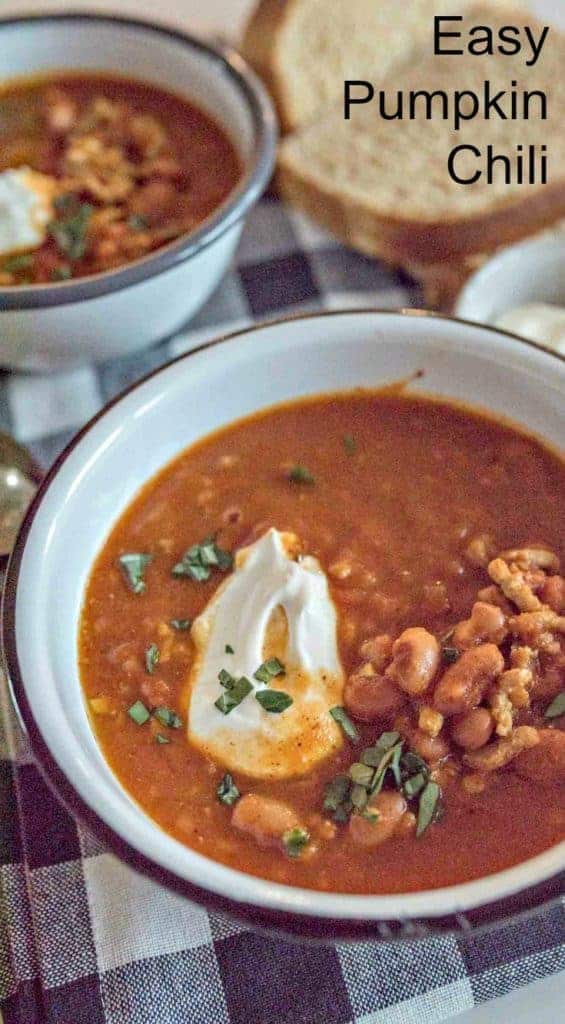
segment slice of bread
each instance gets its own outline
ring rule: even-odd
[[[565,101],[565,36],[552,28],[537,65],[527,68],[524,55],[435,57],[427,45],[406,67],[389,75],[381,86],[394,99],[397,90],[444,90],[447,94],[466,89],[481,94],[488,79],[494,91],[510,88],[515,81],[517,90],[543,90],[547,93],[548,119],[501,120],[497,117],[469,121],[456,133],[449,120],[382,120],[373,104],[355,108],[350,121],[345,121],[340,103],[311,124],[282,141],[279,157],[277,180],[282,195],[321,222],[345,243],[400,265],[436,263],[451,259],[459,262],[469,254],[484,252],[537,231],[565,215],[565,137],[561,122]],[[517,144],[549,148],[549,184],[507,184],[498,163],[494,183],[488,184],[485,175],[473,185],[456,184],[448,175],[447,160],[453,146],[471,143],[484,151],[490,143],[496,153],[515,153]],[[477,9],[468,18],[468,24],[489,24],[496,30],[510,21],[494,16],[492,10]],[[459,161],[460,173],[471,174],[479,163],[475,157]],[[537,33],[542,27],[529,16],[527,22]]]
[[[464,13],[474,0],[458,0],[452,9],[441,0],[259,0],[246,28],[242,48],[244,54],[267,84],[276,103],[283,130],[293,130],[313,119],[319,110],[339,96],[345,79],[381,79],[394,67],[406,61],[414,50],[433,40],[433,17],[437,14]],[[508,0],[491,0],[492,5],[499,6]]]

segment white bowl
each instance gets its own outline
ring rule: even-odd
[[[413,387],[481,405],[497,414],[514,418],[555,445],[564,443],[565,360],[491,329],[413,311],[400,313],[365,311],[321,314],[262,326],[202,347],[150,375],[110,405],[77,436],[49,474],[25,520],[8,571],[3,610],[3,638],[13,694],[41,767],[62,798],[125,860],[192,898],[260,923],[308,935],[408,935],[445,928],[467,928],[519,912],[557,897],[563,885],[556,876],[565,862],[565,843],[503,873],[440,890],[389,896],[344,895],[293,888],[247,875],[208,859],[162,832],[124,791],[101,754],[87,716],[77,668],[77,629],[85,585],[93,562],[113,524],[143,484],[188,445],[229,422],[277,402],[319,392],[379,385],[425,371]],[[210,401],[210,395],[222,395],[222,401]]]
[[[223,204],[195,231],[122,268],[74,281],[42,285],[0,288],[0,365],[21,369],[48,370],[110,359],[147,346],[177,331],[203,304],[223,276],[240,236],[246,214],[262,193],[272,173],[277,133],[274,109],[262,85],[237,53],[206,44],[179,31],[126,18],[89,14],[52,14],[0,20],[1,80],[23,75],[73,69],[113,72],[157,84],[193,101],[216,120],[232,139],[244,167],[243,178]]]
[[[550,234],[503,249],[471,276],[459,296],[455,311],[456,315],[461,318],[494,325],[500,316],[514,308],[530,303],[541,302],[565,306],[565,231],[554,235]]]

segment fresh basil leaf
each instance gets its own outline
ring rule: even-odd
[[[179,716],[172,710],[166,707],[156,707],[153,712],[154,717],[165,727],[178,729],[182,726],[182,722]]]
[[[231,775],[227,772],[218,785],[216,790],[219,801],[227,806],[233,806],[240,797],[240,792],[235,784]]]
[[[285,674],[285,666],[276,658],[272,658],[262,663],[262,664],[254,674],[254,678],[262,683],[267,684],[271,681],[271,679]]]
[[[48,227],[48,232],[54,240],[60,252],[70,260],[75,261],[83,258],[87,249],[87,234],[89,223],[94,209],[89,203],[80,203],[75,211],[71,212],[68,216],[51,221]]]
[[[158,732],[155,736],[156,743],[160,745],[163,745],[168,744],[171,742],[169,738],[164,735]]]
[[[354,784],[352,788],[350,797],[354,808],[358,811],[365,809],[368,803],[369,795],[365,786],[358,784]]]
[[[146,585],[144,580],[145,570],[152,560],[152,556],[148,554],[131,553],[127,553],[119,557],[118,561],[124,575],[129,586],[133,593],[138,595],[143,593],[146,589]]]
[[[228,689],[234,686],[236,682],[236,678],[223,668],[218,675],[218,680],[222,686]]]
[[[143,725],[150,719],[150,712],[142,701],[138,699],[128,710],[128,714],[137,725]]]
[[[357,729],[347,714],[344,708],[339,706],[330,709],[330,714],[332,717],[340,726],[347,737],[354,742],[358,741],[360,737]]]
[[[231,681],[229,684],[223,683],[222,685],[226,686],[225,692],[215,701],[215,707],[225,715],[227,715],[244,700],[247,695],[253,690],[253,686],[247,678],[242,676],[237,680],[230,676]]]
[[[336,811],[341,804],[349,797],[352,783],[349,777],[345,775],[338,775],[326,785],[323,806],[324,810],[332,811]]]
[[[403,788],[404,794],[407,799],[411,799],[418,795],[425,786],[426,784],[426,776],[422,773],[407,778],[403,784]]]
[[[374,772],[372,768],[361,763],[353,763],[349,769],[349,776],[355,784],[361,785],[368,789],[371,784],[373,778]]]
[[[374,746],[365,749],[361,757],[362,763],[377,768],[380,764],[384,755],[393,747],[397,744],[400,739],[400,733],[391,731],[382,734]]]
[[[16,273],[30,269],[33,265],[33,257],[29,254],[25,254],[16,254],[6,259],[2,266],[2,271],[9,273]]]
[[[310,842],[310,834],[304,829],[296,827],[283,833],[283,843],[288,856],[294,859],[298,857],[304,848]]]
[[[311,472],[303,465],[297,464],[290,469],[287,475],[288,479],[295,484],[308,485],[312,485],[315,483],[315,479]]]
[[[282,713],[293,704],[293,699],[289,694],[282,691],[277,691],[269,689],[255,691],[255,697],[266,712],[277,714]]]
[[[149,223],[147,219],[143,216],[138,214],[131,214],[127,220],[127,226],[133,230],[137,231],[141,231],[145,230],[149,227]]]
[[[231,655],[235,653],[234,649],[231,645],[227,644],[226,643],[225,649],[225,653]]]
[[[160,655],[158,646],[153,642],[147,649],[145,653],[145,665],[147,673],[153,674],[155,667],[159,661]]]
[[[565,690],[555,697],[555,698],[547,708],[544,717],[547,719],[552,719],[560,717],[565,714]]]
[[[172,575],[176,577],[187,577],[197,582],[205,582],[210,578],[213,568],[223,572],[231,569],[233,562],[232,554],[219,548],[216,544],[214,538],[207,538],[198,544],[194,545],[186,552],[181,560],[172,568]]]
[[[440,796],[440,789],[437,783],[432,781],[428,781],[420,796],[419,803],[416,836],[417,838],[421,837],[426,830],[435,819],[438,812]]]
[[[192,619],[170,619],[170,626],[175,630],[180,632],[184,632],[190,630],[192,623]]]

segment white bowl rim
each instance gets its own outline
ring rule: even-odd
[[[539,258],[545,260],[550,259],[555,252],[556,258],[565,258],[565,232],[550,234],[544,237],[526,239],[506,247],[497,252],[472,273],[465,283],[457,299],[454,312],[455,318],[471,320],[477,297],[482,287],[488,286],[489,278],[496,275],[503,269],[511,279],[513,269],[525,260]],[[486,326],[495,327],[491,322],[479,320],[473,322]]]
[[[134,285],[167,271],[192,257],[212,244],[244,218],[253,204],[260,198],[272,174],[278,137],[278,123],[273,104],[264,86],[241,55],[226,43],[204,41],[197,36],[165,24],[131,16],[85,10],[67,10],[0,17],[0,38],[3,29],[32,24],[57,24],[61,25],[93,22],[124,27],[153,35],[157,41],[163,37],[175,40],[207,57],[227,74],[249,107],[255,131],[254,149],[246,171],[224,201],[196,230],[186,233],[149,254],[113,269],[70,281],[0,287],[0,308],[4,310],[37,309],[93,299]]]
[[[40,770],[63,804],[131,867],[196,902],[269,930],[281,931],[305,938],[412,938],[440,931],[459,931],[464,933],[528,914],[563,899],[565,841],[509,869],[465,883],[443,888],[403,894],[367,896],[315,891],[271,882],[223,865],[192,851],[194,862],[204,864],[212,879],[191,881],[152,861],[91,808],[61,769],[43,738],[27,696],[16,647],[16,602],[19,572],[27,539],[36,514],[49,487],[76,446],[116,405],[173,365],[190,359],[197,353],[268,328],[292,322],[343,316],[399,317],[435,319],[492,333],[545,353],[561,364],[565,357],[544,346],[496,328],[424,310],[363,308],[314,312],[262,322],[206,342],[151,371],[115,397],[89,421],[62,452],[46,476],[24,519],[8,567],[2,603],[2,642],[12,698],[21,723],[28,736]],[[140,808],[140,812],[152,827],[159,828]]]

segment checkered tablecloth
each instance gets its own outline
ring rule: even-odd
[[[63,811],[40,777],[2,693],[5,735],[0,740],[0,1001],[6,1024],[359,1024],[435,1024],[479,1003],[565,968],[565,913],[562,907],[480,935],[422,940],[405,944],[367,942],[327,946],[305,945],[269,938],[192,905],[127,869]],[[246,228],[235,265],[206,307],[183,333],[138,356],[53,376],[3,375],[0,379],[0,429],[14,433],[46,468],[75,431],[102,404],[141,375],[199,341],[234,326],[281,314],[340,307],[416,305],[420,296],[410,281],[378,264],[344,249],[269,197],[253,213]]]

